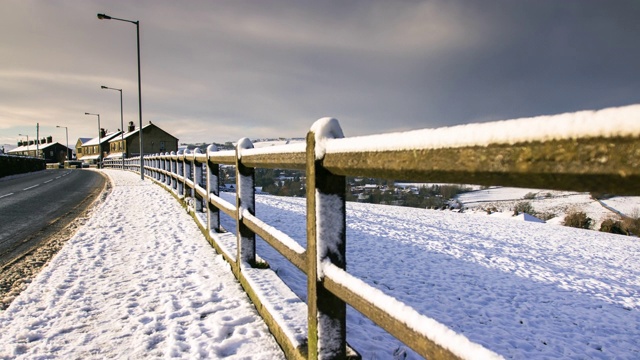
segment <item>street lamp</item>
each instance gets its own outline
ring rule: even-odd
[[[137,49],[138,71],[138,84],[139,106],[139,131],[140,153],[140,170],[141,180],[144,180],[144,171],[143,148],[142,119],[141,92],[141,85],[140,62],[140,46],[139,25],[139,21],[134,21],[112,17],[105,14],[97,14],[98,19],[103,20],[115,20],[132,23],[136,25],[137,41]]]
[[[58,128],[65,128],[66,138],[66,154],[65,158],[66,160],[70,160],[69,154],[68,139],[68,127],[62,126],[55,126]]]
[[[30,147],[29,146],[29,136],[24,134],[19,134],[19,136],[26,136],[27,138],[27,156],[29,156]]]
[[[122,163],[122,168],[124,171],[125,165],[124,144],[124,137],[123,116],[123,108],[122,93],[122,89],[111,88],[106,86],[101,86],[101,89],[108,89],[118,91],[120,92],[121,117],[121,143]]]
[[[102,158],[101,138],[101,132],[100,119],[100,115],[98,114],[91,113],[85,112],[85,115],[93,115],[97,116],[98,120],[98,148],[99,152],[98,163],[98,168],[101,168]]]

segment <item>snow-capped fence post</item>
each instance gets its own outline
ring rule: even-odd
[[[250,149],[254,147],[251,141],[247,138],[243,138],[238,141],[236,148],[236,188],[237,194],[236,198],[237,218],[237,231],[238,239],[237,252],[238,250],[237,259],[240,269],[242,263],[247,263],[252,266],[256,264],[255,247],[255,233],[246,226],[243,222],[243,212],[248,211],[251,215],[255,215],[255,188],[254,184],[255,176],[255,169],[243,165],[242,160],[242,149]]]
[[[170,185],[170,176],[166,174],[168,173],[166,172],[170,172],[170,156],[169,152],[165,152],[164,154],[163,163],[163,169],[165,172],[163,178],[163,182],[168,188]]]
[[[308,351],[310,359],[342,359],[346,357],[346,305],[343,301],[325,288],[323,284],[323,263],[330,263],[342,269],[346,268],[346,240],[345,177],[334,175],[323,167],[324,150],[326,139],[344,137],[337,120],[332,118],[322,118],[314,123],[307,135],[306,159],[307,213],[307,241],[308,335]]]
[[[195,198],[195,210],[198,212],[204,212],[203,207],[204,209],[204,200],[201,196],[196,189],[197,186],[204,188],[203,183],[203,177],[202,164],[198,163],[196,158],[197,154],[202,154],[200,148],[195,148],[193,152],[192,164],[194,172],[193,176],[194,178],[193,182],[194,186],[192,193]]]
[[[157,153],[156,155],[155,164],[156,180],[160,182],[161,181],[162,181],[164,175],[162,171],[163,166],[162,153]]]
[[[188,186],[188,181],[191,181],[192,185],[194,183],[193,172],[193,157],[194,155],[192,150],[186,150],[184,159],[185,169],[185,186]],[[194,198],[195,190],[190,186],[189,189],[185,189],[185,197],[189,196],[190,198]]]
[[[168,152],[167,151],[165,160],[166,166],[166,171],[168,172],[167,176],[165,180],[165,183],[168,188],[171,188],[172,184],[172,175],[173,171],[172,166],[172,157],[174,154],[174,152]]]
[[[159,158],[160,154],[156,153],[155,155],[154,153],[151,163],[151,171],[153,175],[153,180],[154,178],[157,182],[160,178],[161,174],[159,170],[160,168],[160,160]]]
[[[176,191],[177,193],[177,163],[176,152],[172,151],[171,154],[170,164],[171,168],[171,173],[172,175],[170,180],[171,182],[171,186],[175,194]]]
[[[179,150],[178,153],[178,158],[176,162],[177,164],[177,173],[178,177],[177,181],[178,194],[179,197],[184,195],[184,162],[185,150]]]
[[[208,214],[207,229],[208,233],[215,232],[220,232],[220,213],[218,208],[212,204],[210,200],[211,196],[219,196],[219,164],[212,162],[210,159],[211,154],[217,151],[216,145],[212,144],[207,147],[206,185],[207,193],[207,208]]]

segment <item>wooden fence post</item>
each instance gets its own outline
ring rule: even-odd
[[[177,181],[176,176],[178,172],[177,167],[177,160],[172,159],[176,154],[173,150],[171,153],[172,156],[169,161],[170,161],[171,173],[172,175],[170,180],[170,184],[175,194],[176,191],[177,193]]]
[[[324,118],[315,122],[307,136],[306,160],[307,212],[307,249],[308,267],[307,271],[308,289],[308,339],[309,359],[346,359],[346,306],[344,302],[324,288],[323,281],[322,263],[329,262],[344,269],[346,265],[346,238],[345,177],[332,174],[323,167],[324,143],[328,138],[340,138],[344,137],[341,129],[336,119]]]
[[[207,147],[207,164],[206,169],[207,177],[206,181],[207,197],[208,220],[207,225],[209,233],[213,231],[216,232],[220,232],[220,216],[219,209],[210,202],[211,195],[219,196],[219,164],[210,161],[210,157],[212,153],[217,151],[217,148],[213,143]]]
[[[196,189],[198,187],[207,188],[203,182],[203,177],[202,164],[198,163],[196,159],[197,154],[202,154],[200,148],[195,148],[193,152],[193,160],[192,164],[193,168],[193,181],[194,185],[193,194],[195,201],[194,207],[197,212],[204,212],[204,199],[200,195]]]
[[[254,184],[255,176],[255,170],[242,164],[241,154],[243,149],[249,149],[253,148],[252,142],[247,138],[243,138],[239,140],[236,149],[236,189],[237,193],[236,200],[236,205],[238,214],[237,229],[238,241],[237,252],[238,250],[237,258],[238,264],[247,263],[251,266],[254,266],[256,262],[255,249],[255,233],[243,224],[242,219],[244,211],[248,211],[250,214],[255,215],[255,188]]]
[[[180,197],[184,195],[184,161],[179,158],[178,158],[176,162],[177,162],[177,173],[179,178],[181,178],[182,179],[178,179],[178,196]],[[184,156],[185,154],[185,150],[179,150],[178,152],[178,156]]]

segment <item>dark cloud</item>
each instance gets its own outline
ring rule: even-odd
[[[178,134],[185,141],[222,141],[242,137],[303,136],[314,120],[323,116],[338,116],[348,136],[599,108],[637,103],[640,86],[637,67],[640,62],[640,2],[631,1],[510,1],[504,0],[456,1],[188,1],[26,1],[0,3],[0,139],[12,138],[26,122],[69,122],[74,137],[94,129],[83,115],[84,111],[101,112],[111,128],[119,127],[119,109],[116,95],[99,89],[100,84],[124,89],[125,119],[137,120],[135,28],[132,24],[97,20],[96,12],[141,21],[143,116]]]

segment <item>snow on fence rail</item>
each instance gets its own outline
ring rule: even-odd
[[[306,143],[255,149],[248,139],[240,139],[235,151],[218,151],[211,145],[204,154],[199,151],[144,156],[145,174],[168,189],[179,199],[185,202],[212,245],[224,256],[289,358],[343,358],[358,355],[349,351],[346,341],[346,303],[359,311],[424,357],[431,358],[497,358],[501,357],[488,350],[352,276],[345,269],[345,176],[365,176],[416,181],[508,186],[607,193],[640,196],[640,104],[625,107],[540,117],[371,136],[344,138],[337,120],[326,118],[318,120],[308,133]],[[306,171],[307,207],[307,249],[303,248],[285,234],[261,221],[255,214],[254,168],[298,169]],[[300,329],[290,329],[273,310],[263,292],[255,289],[256,281],[249,276],[258,262],[255,251],[255,235],[261,237],[308,276],[307,333],[300,335]],[[220,165],[235,165],[237,186],[236,204],[230,204],[219,197],[219,169]],[[237,228],[236,253],[232,254],[224,244],[230,238],[220,226],[220,210],[235,219]],[[127,159],[126,169],[139,171],[139,158]],[[120,160],[105,163],[108,167],[120,168]],[[205,223],[196,214],[207,214]]]

